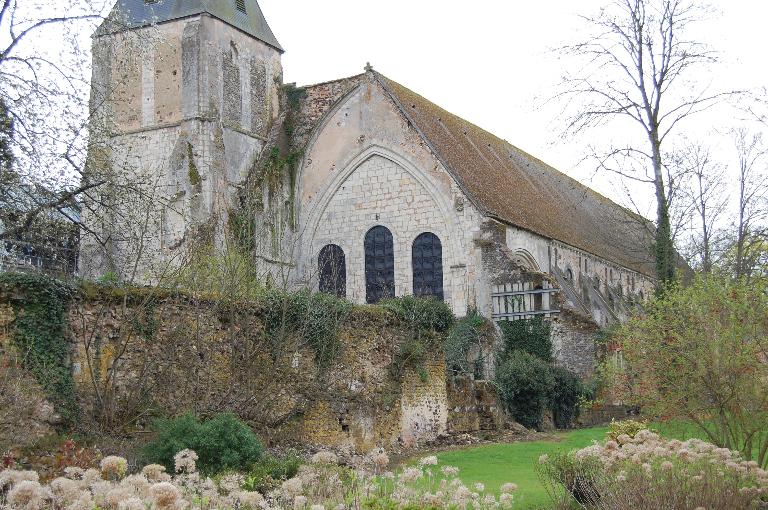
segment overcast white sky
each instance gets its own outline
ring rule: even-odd
[[[548,50],[578,39],[584,25],[577,14],[595,14],[607,0],[556,0],[525,2],[510,0],[393,0],[373,2],[356,0],[258,0],[268,22],[286,51],[283,60],[286,81],[309,84],[357,74],[369,60],[376,70],[405,85],[443,107],[496,134],[623,203],[622,193],[603,176],[594,176],[591,167],[578,166],[586,140],[559,141],[557,135],[563,125],[556,120],[558,109],[541,105],[559,82],[563,64]],[[761,0],[723,0],[710,3],[717,13],[701,25],[695,35],[720,53],[721,63],[700,77],[702,83],[712,82],[714,87],[741,89],[768,85],[768,68],[765,51],[768,47],[768,2]],[[735,121],[736,112],[722,107],[699,118],[686,128],[697,136],[707,136],[711,129],[727,130]]]
[[[552,0],[537,2],[506,0],[392,0],[372,2],[361,0],[258,0],[271,28],[286,51],[283,60],[286,81],[304,85],[360,74],[368,61],[375,69],[442,106],[505,139],[625,205],[629,205],[615,178],[593,172],[595,168],[581,162],[587,144],[604,142],[611,133],[627,133],[621,125],[590,133],[580,139],[560,140],[563,122],[558,116],[560,107],[544,101],[552,96],[568,62],[559,61],[552,49],[584,38],[585,23],[578,16],[593,14],[611,0]],[[714,90],[750,89],[768,86],[768,66],[765,51],[768,46],[768,2],[764,0],[721,0],[710,3],[715,13],[699,25],[692,37],[718,51],[721,62],[695,78],[698,83],[708,85]],[[681,126],[691,138],[708,141],[726,162],[733,159],[727,133],[744,115],[733,109],[720,106]],[[639,204],[641,214],[654,218],[652,195],[647,190]],[[38,51],[56,44],[57,37],[45,37],[33,43]],[[49,6],[47,0],[24,0]]]

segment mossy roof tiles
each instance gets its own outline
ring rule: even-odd
[[[416,130],[420,132],[431,149],[456,180],[471,201],[487,216],[569,245],[649,276],[656,275],[652,253],[653,226],[650,221],[622,207],[543,162],[471,123],[445,110],[396,82],[376,73],[376,77]]]

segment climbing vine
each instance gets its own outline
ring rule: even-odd
[[[345,300],[326,294],[312,293],[307,290],[294,292],[271,289],[266,292],[263,298],[265,331],[275,353],[279,352],[288,336],[297,335],[314,350],[316,363],[321,370],[328,367],[341,353],[341,342],[339,336],[340,327],[345,322],[352,310],[352,304]]]
[[[23,366],[31,372],[66,424],[70,424],[76,419],[78,412],[74,382],[68,362],[68,342],[65,334],[68,306],[74,290],[64,283],[46,275],[37,273],[0,273],[0,288],[9,295],[15,314],[11,339],[21,355]]]
[[[443,333],[449,330],[455,319],[453,313],[445,302],[432,298],[423,298],[412,296],[405,296],[384,300],[380,303],[382,307],[391,312],[405,323],[408,327],[410,334],[399,346],[392,363],[391,368],[396,379],[400,379],[405,368],[412,367],[419,375],[422,381],[426,381],[427,375],[425,364],[428,353],[442,347],[440,343]]]

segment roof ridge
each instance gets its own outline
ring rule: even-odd
[[[508,141],[472,122],[440,106],[426,98],[426,97],[377,71],[374,71],[375,74],[407,90],[411,93],[418,96],[438,109],[468,124],[478,130],[494,138],[498,141],[510,147],[523,156],[532,159],[570,181],[591,194],[615,206],[620,208],[639,219],[650,222],[651,220],[630,209],[617,203],[613,200],[550,164],[522,149]]]
[[[456,182],[461,190],[483,215],[574,247],[625,267],[651,276],[655,275],[652,251],[652,222],[638,213],[620,205],[585,184],[494,134],[430,101],[421,95],[376,71],[372,71],[375,79],[409,123]]]
[[[297,87],[303,89],[307,89],[327,85],[335,83],[339,83],[345,81],[363,77],[367,73],[360,73],[358,74],[342,78],[335,79],[306,85],[297,85]]]

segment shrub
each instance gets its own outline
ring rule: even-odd
[[[174,468],[174,456],[181,450],[188,449],[196,451],[199,458],[197,462],[200,471],[206,473],[217,473],[229,469],[246,469],[261,458],[263,447],[261,441],[249,426],[230,413],[218,414],[206,421],[199,421],[191,412],[176,418],[156,420],[153,427],[157,433],[157,437],[145,447],[144,454],[148,461],[163,465],[171,472]]]
[[[456,321],[450,329],[446,338],[444,345],[447,369],[455,375],[465,375],[474,374],[476,378],[480,379],[484,377],[481,369],[484,361],[483,354],[484,349],[491,344],[494,332],[492,323],[476,311],[470,311],[465,317]],[[475,357],[475,363],[471,362],[471,357]]]
[[[444,301],[431,297],[427,298],[412,296],[405,296],[401,297],[388,299],[380,301],[381,306],[390,311],[410,325],[413,329],[420,330],[429,330],[437,332],[446,332],[454,322],[455,318],[450,308]]]
[[[631,438],[635,437],[637,433],[648,428],[647,421],[629,420],[621,420],[617,421],[612,418],[607,435],[608,439],[616,441],[620,435],[626,435]]]
[[[646,313],[628,322],[617,333],[627,369],[619,373],[616,388],[619,398],[627,403],[641,407],[648,416],[662,416],[681,419],[695,423],[711,442],[725,448],[739,449],[747,460],[753,458],[764,467],[768,467],[768,435],[765,430],[768,419],[765,385],[768,375],[768,342],[768,289],[764,282],[746,282],[708,276],[696,278],[690,286],[669,289],[648,305]]]
[[[548,362],[552,361],[551,327],[548,321],[544,320],[541,316],[530,319],[511,321],[505,321],[500,323],[503,339],[503,347],[500,355],[502,359],[509,355],[512,351],[521,350]]]
[[[246,475],[242,488],[249,491],[257,491],[264,494],[279,487],[282,482],[295,476],[303,463],[303,459],[293,452],[290,452],[285,455],[280,457],[271,455],[267,455],[253,465]]]
[[[543,411],[548,407],[549,397],[554,389],[555,381],[549,364],[537,357],[521,350],[517,350],[511,353],[497,368],[495,381],[499,394],[506,408],[517,422],[529,428],[540,428]]]
[[[554,387],[550,397],[550,408],[553,414],[553,420],[556,427],[562,429],[570,428],[574,420],[578,417],[580,399],[586,395],[586,389],[578,377],[572,372],[564,367],[552,366],[551,371],[554,381]]]
[[[68,285],[54,278],[41,273],[1,273],[0,278],[0,288],[7,290],[18,290],[18,292],[10,292],[10,301],[16,314],[10,337],[20,356],[22,366],[32,374],[63,419],[64,425],[72,425],[79,414],[74,381],[69,363],[69,345],[66,328],[68,308],[74,290]]]
[[[609,510],[628,510],[638,508],[651,508],[661,510],[674,510],[682,508],[706,508],[712,510],[724,510],[734,508],[757,508],[768,487],[768,473],[760,468],[756,462],[742,460],[739,453],[695,439],[683,442],[675,440],[667,441],[648,430],[639,430],[633,438],[621,433],[615,441],[610,439],[601,444],[596,444],[571,453],[540,459],[539,472],[543,480],[549,480],[565,487],[567,499],[574,500],[583,507]],[[562,501],[558,508],[570,508],[569,501]],[[549,490],[551,495],[557,495],[558,491]]]
[[[352,304],[346,300],[327,294],[305,291],[289,292],[272,288],[263,295],[265,329],[273,345],[273,350],[277,352],[285,339],[285,335],[295,334],[312,347],[315,352],[315,359],[320,367],[327,367],[338,355],[340,351],[339,329],[351,312]]]

